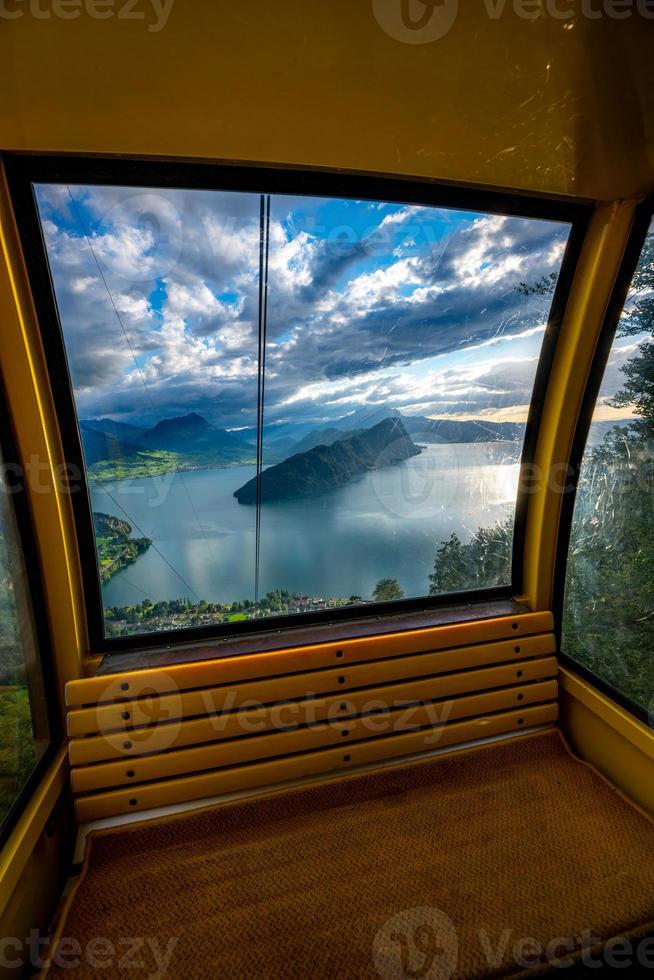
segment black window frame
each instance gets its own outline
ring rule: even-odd
[[[521,488],[516,501],[511,583],[505,586],[414,598],[234,623],[110,638],[105,635],[101,591],[87,481],[67,357],[32,185],[52,183],[243,192],[341,198],[438,207],[569,223],[570,233],[561,266],[539,357],[521,457],[522,470],[533,463],[543,405],[563,315],[594,203],[587,200],[392,175],[261,164],[68,155],[50,156],[13,153],[2,156],[45,349],[66,458],[82,473],[82,491],[72,495],[84,587],[90,652],[101,654],[262,634],[274,634],[300,627],[391,616],[517,596],[522,593],[523,563],[528,494]]]
[[[636,208],[627,243],[605,313],[592,364],[585,387],[570,454],[567,484],[568,490],[563,496],[555,554],[553,612],[560,663],[583,679],[639,720],[652,727],[652,719],[647,710],[606,680],[565,653],[563,631],[567,567],[578,487],[583,465],[587,441],[601,387],[619,323],[654,215],[654,195],[642,201]]]
[[[26,482],[24,478],[11,495],[11,502],[17,525],[18,539],[25,565],[26,582],[29,593],[27,597],[31,607],[35,645],[44,689],[49,735],[49,743],[17,795],[4,820],[0,822],[0,848],[3,847],[21,816],[45,772],[53,760],[61,744],[62,738],[61,720],[56,693],[56,683],[47,609],[31,509],[27,494]],[[10,405],[2,378],[0,378],[0,447],[5,467],[12,467],[16,473],[26,473],[18,451]]]

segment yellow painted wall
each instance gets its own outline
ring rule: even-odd
[[[574,751],[593,765],[608,779],[648,813],[654,816],[654,737],[650,727],[637,719],[568,668],[562,668],[559,673],[560,691],[560,724]]]
[[[634,12],[627,19],[568,17],[577,0],[526,2],[530,19],[516,15],[516,0],[448,0],[444,10],[459,8],[452,28],[431,43],[408,43],[430,36],[401,27],[398,0],[173,0],[170,15],[160,31],[151,0],[136,0],[132,13],[145,19],[124,19],[125,0],[102,0],[105,20],[89,16],[86,5],[94,0],[64,0],[62,7],[71,20],[53,16],[62,0],[4,0],[0,7],[15,17],[0,16],[0,149],[168,155],[315,165],[403,173],[609,199],[639,196],[654,185],[654,59],[651,55],[654,21]],[[592,11],[611,10],[613,0],[586,0]],[[36,3],[40,18],[29,12]]]
[[[32,303],[26,271],[23,264],[3,173],[0,166],[0,372],[9,403],[38,545],[54,659],[58,698],[63,711],[65,682],[83,673],[82,661],[87,651],[80,575],[70,496],[64,492],[64,459],[38,325]]]

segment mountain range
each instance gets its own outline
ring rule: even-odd
[[[336,427],[329,427],[324,429],[314,429],[292,446],[292,454],[302,453],[314,448],[319,445],[330,446],[336,442],[359,434],[366,429],[344,431]]]
[[[491,421],[480,419],[465,420],[451,419],[433,419],[423,416],[408,415],[388,405],[363,408],[330,423],[329,427],[314,429],[305,434],[293,447],[294,452],[304,451],[320,444],[330,445],[336,441],[354,433],[366,430],[389,418],[401,419],[407,432],[413,439],[423,443],[437,444],[460,443],[480,443],[521,440],[524,435],[525,423]]]
[[[256,456],[256,430],[250,429],[234,432],[214,425],[194,411],[186,415],[162,419],[153,426],[139,426],[107,418],[82,420],[80,430],[87,464],[102,479],[152,475],[177,470],[230,466],[255,462]],[[388,405],[361,409],[326,425],[312,428],[307,422],[264,426],[264,461],[266,465],[279,464],[292,456],[320,446],[330,446],[369,430],[388,419],[400,420],[407,434],[415,442],[426,444],[471,443],[521,440],[525,426],[520,423],[477,420],[435,419],[406,415]]]
[[[123,467],[133,467],[161,460],[163,454],[171,469],[178,468],[182,469],[217,466],[253,461],[256,455],[256,448],[236,435],[212,425],[197,413],[191,413],[185,416],[163,419],[151,428],[141,428],[109,419],[86,420],[79,423],[86,460],[89,467],[99,463],[118,463]]]
[[[400,418],[387,418],[361,433],[337,440],[330,445],[321,444],[304,452],[300,452],[261,472],[260,501],[265,502],[316,496],[332,490],[369,470],[396,464],[419,454],[422,450],[413,443]],[[234,497],[242,504],[253,504],[257,503],[258,478],[254,477],[235,492]]]
[[[212,425],[205,419],[196,413],[192,413],[185,416],[165,419],[159,422],[140,437],[139,442],[148,449],[157,449],[175,452],[205,455],[220,460],[238,460],[252,456],[252,446],[234,434]]]

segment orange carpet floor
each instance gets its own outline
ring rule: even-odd
[[[352,777],[283,794],[209,808],[147,824],[97,833],[90,837],[83,874],[62,918],[59,963],[51,963],[48,980],[77,977],[266,978],[492,977],[516,974],[589,947],[598,951],[606,940],[640,931],[654,920],[654,825],[591,769],[571,755],[559,733],[554,730],[445,757]]]

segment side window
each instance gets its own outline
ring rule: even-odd
[[[613,688],[644,712],[654,711],[654,222],[651,223],[610,351],[591,424],[580,475],[569,547],[563,622],[562,651]]]
[[[17,517],[17,506],[22,490],[20,471],[8,455],[10,447],[4,444],[0,450],[0,472],[2,479],[0,486],[0,837],[8,830],[32,775],[46,755],[51,744],[51,733],[48,710],[46,686],[42,670],[38,639],[31,596],[26,555],[23,550],[21,530],[23,519],[29,519],[21,512]]]

